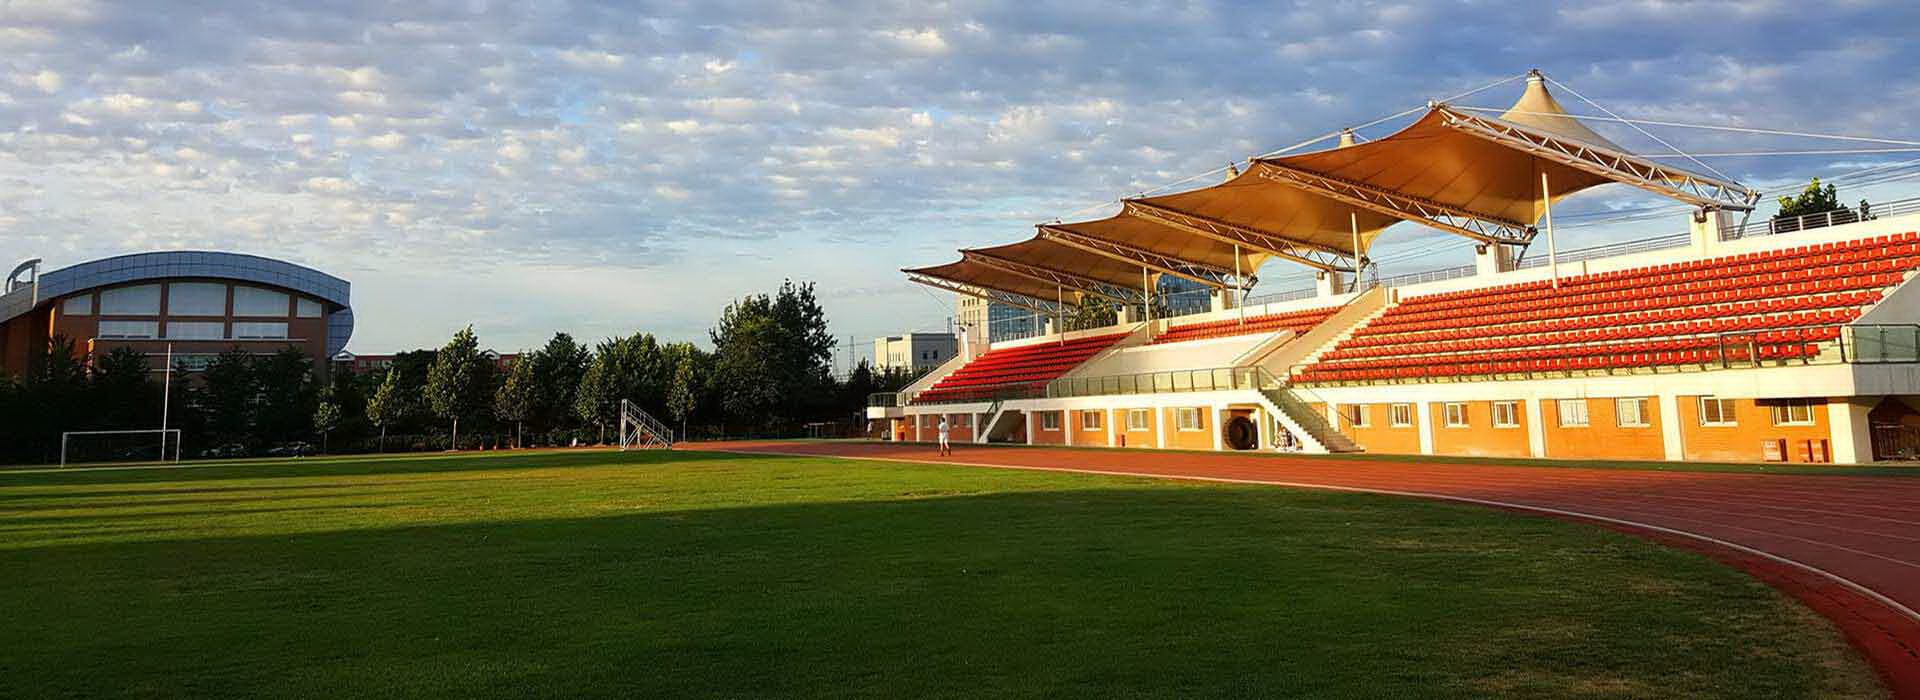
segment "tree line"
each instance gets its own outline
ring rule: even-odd
[[[170,427],[181,428],[187,455],[252,454],[300,442],[328,452],[597,444],[616,440],[621,400],[628,400],[685,436],[805,435],[808,423],[832,423],[841,434],[863,430],[863,412],[869,393],[899,390],[916,377],[910,372],[876,370],[863,361],[842,381],[831,374],[833,339],[812,285],[788,281],[772,294],[748,295],[729,304],[709,332],[712,351],[684,342],[663,342],[643,331],[586,345],[559,331],[540,348],[522,353],[502,370],[481,349],[480,339],[470,326],[459,331],[443,347],[401,353],[381,372],[320,371],[295,347],[260,356],[235,348],[214,357],[194,381],[175,381],[168,403]],[[142,354],[122,348],[96,358],[90,366],[76,359],[71,342],[59,337],[51,351],[22,378],[0,382],[0,417],[27,439],[0,441],[0,461],[45,462],[57,459],[61,431],[157,427],[162,400],[160,384]]]

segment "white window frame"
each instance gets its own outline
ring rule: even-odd
[[[1082,431],[1097,431],[1103,429],[1103,411],[1095,410],[1088,410],[1080,412]]]
[[[1178,407],[1176,411],[1176,424],[1179,431],[1195,432],[1203,430],[1200,415],[1200,409],[1192,407]]]
[[[1494,428],[1520,428],[1519,415],[1519,401],[1494,401],[1491,405],[1491,423]]]
[[[1699,396],[1698,401],[1698,417],[1700,425],[1704,427],[1729,427],[1738,425],[1737,408],[1733,399],[1722,399],[1711,396]],[[1714,405],[1714,419],[1709,419],[1708,406],[1710,402]]]
[[[1644,428],[1652,426],[1646,415],[1651,407],[1651,400],[1646,397],[1624,397],[1615,399],[1616,426],[1623,428]],[[1629,405],[1633,406],[1634,421],[1629,421],[1627,417],[1628,412],[1622,408]]]
[[[1145,432],[1151,430],[1151,409],[1141,408],[1127,410],[1127,432]]]
[[[1559,427],[1568,428],[1583,428],[1591,426],[1590,413],[1587,399],[1555,399],[1556,413]],[[1575,406],[1578,410],[1570,410]]]
[[[127,320],[106,320],[100,321],[96,329],[96,337],[103,339],[156,339],[159,335],[159,321]],[[112,331],[107,330],[111,328],[131,327],[138,326],[145,329],[142,333],[134,334],[116,330]]]
[[[1450,428],[1469,428],[1469,411],[1466,402],[1444,402],[1443,407],[1443,416],[1444,426]]]
[[[1413,426],[1414,422],[1413,417],[1415,412],[1412,403],[1395,403],[1389,405],[1389,423],[1391,427],[1401,428]]]
[[[1811,399],[1789,399],[1774,404],[1769,407],[1773,425],[1778,426],[1809,426],[1815,424],[1814,413],[1814,405]],[[1794,419],[1791,415],[1794,409],[1803,409],[1806,417],[1799,419]]]
[[[1370,415],[1367,410],[1367,404],[1351,404],[1347,407],[1352,409],[1352,412],[1346,416],[1350,426],[1356,428],[1366,428],[1371,427],[1370,422]]]
[[[1045,411],[1040,412],[1041,422],[1041,429],[1045,431],[1056,431],[1060,430],[1060,413],[1057,411]]]

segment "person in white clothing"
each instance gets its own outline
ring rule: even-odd
[[[945,415],[940,418],[937,428],[938,430],[938,440],[939,454],[942,456],[950,456],[951,452],[950,446],[948,441],[949,437],[949,425]]]

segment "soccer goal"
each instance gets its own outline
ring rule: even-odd
[[[619,449],[625,451],[631,449],[671,449],[673,442],[673,431],[629,400],[623,399],[621,403],[621,420],[619,434]]]
[[[181,456],[181,430],[177,428],[165,429],[148,429],[69,431],[62,433],[61,442],[60,465],[64,467],[70,463],[125,461],[179,461]]]

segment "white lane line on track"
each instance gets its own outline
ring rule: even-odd
[[[1797,560],[1703,534],[1620,518],[1559,508],[1435,493],[1282,481],[1131,472],[1062,467],[1047,467],[947,461],[934,461],[899,458],[747,450],[703,449],[707,451],[746,455],[847,459],[923,465],[947,465],[1007,469],[1083,473],[1100,475],[1262,485],[1358,493],[1368,493],[1450,501],[1552,514],[1614,524],[1693,539],[1790,566],[1827,579],[1879,603],[1919,624],[1920,612],[1862,584],[1830,571]]]

